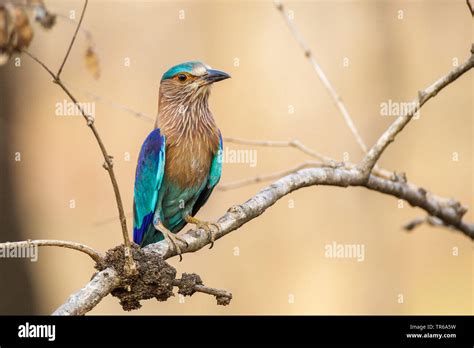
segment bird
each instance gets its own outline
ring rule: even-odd
[[[222,171],[222,155],[223,145],[222,136],[208,104],[211,88],[214,83],[230,78],[226,72],[214,69],[199,61],[190,61],[173,66],[162,75],[159,91],[158,112],[154,128],[145,139],[140,150],[135,175],[133,211],[134,218],[133,241],[142,247],[165,239],[169,240],[182,260],[181,249],[177,241],[188,243],[176,234],[189,222],[208,232],[212,249],[219,228],[217,224],[200,220],[195,217],[199,210],[207,201],[220,179]]]

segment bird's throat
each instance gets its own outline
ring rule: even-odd
[[[160,129],[166,140],[166,172],[170,181],[174,182],[180,186],[197,185],[206,178],[209,171],[209,166],[213,156],[219,151],[219,131],[208,105],[207,96],[204,95],[199,98],[186,102],[181,102],[165,99],[160,100],[159,111],[156,124]]]
[[[160,128],[162,133],[166,138],[168,142],[178,145],[183,142],[193,142],[200,139],[206,141],[217,142],[218,146],[218,129],[213,116],[209,108],[208,102],[209,92],[207,91],[203,93],[191,95],[183,95],[178,98],[171,98],[160,93],[159,109],[155,126],[155,128]]]

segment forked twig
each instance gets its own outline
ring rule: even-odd
[[[347,125],[357,142],[363,153],[367,152],[367,147],[352,119],[342,99],[329,80],[319,64],[316,60],[311,50],[296,27],[293,21],[285,10],[283,3],[279,0],[274,0],[274,3],[277,9],[281,12],[291,32],[303,51],[305,56],[310,62],[313,68],[326,89],[327,89],[333,100],[343,117]]]
[[[109,155],[94,123],[94,119],[91,115],[87,115],[83,108],[61,80],[60,76],[73,46],[87,7],[88,0],[85,0],[81,15],[75,31],[67,50],[66,54],[58,71],[55,75],[51,69],[46,66],[41,60],[27,50],[22,51],[43,67],[52,77],[54,83],[61,87],[61,88],[73,102],[81,113],[95,137],[99,146],[105,161],[103,166],[108,172],[113,187],[118,209],[122,229],[122,233],[125,247],[126,264],[126,271],[131,274],[137,273],[135,262],[134,263],[130,249],[131,245],[128,233],[126,219],[120,192],[114,170],[113,169],[113,157]]]

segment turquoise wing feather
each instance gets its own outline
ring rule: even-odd
[[[210,167],[210,171],[207,183],[200,194],[193,207],[192,216],[196,215],[200,208],[206,203],[210,196],[213,190],[218,183],[221,177],[222,169],[222,160],[223,142],[221,134],[219,132],[219,139],[220,139],[218,152],[214,156]]]
[[[158,232],[161,236],[161,233],[155,230],[153,220],[159,197],[159,192],[164,178],[165,158],[165,137],[160,133],[160,129],[155,129],[147,137],[142,146],[139,156],[136,170],[134,192],[134,227],[133,238],[135,243],[139,244],[143,244],[144,240]]]

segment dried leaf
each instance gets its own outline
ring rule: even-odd
[[[14,8],[14,26],[16,34],[16,42],[14,46],[18,51],[26,47],[28,47],[34,35],[27,16],[24,10],[19,8]]]
[[[0,66],[7,63],[11,55],[11,48],[9,44],[9,35],[10,37],[9,28],[9,24],[10,18],[7,10],[4,6],[0,6]]]
[[[87,50],[86,49],[85,60],[86,66],[88,70],[96,80],[100,77],[100,69],[99,60],[97,55],[93,48],[94,47],[89,46]]]
[[[2,5],[0,8],[0,50],[6,47],[8,43],[8,16],[7,11]]]
[[[13,9],[14,20],[14,24],[16,28],[21,28],[29,25],[29,21],[26,12],[22,9],[17,7]]]

